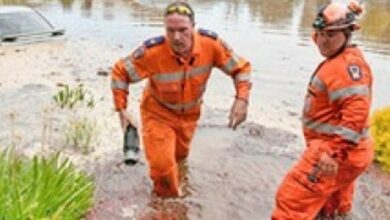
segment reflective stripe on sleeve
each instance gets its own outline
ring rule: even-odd
[[[129,83],[123,81],[113,80],[111,82],[111,88],[114,89],[120,89],[128,91]]]
[[[123,60],[125,64],[125,68],[127,72],[131,82],[137,82],[141,80],[141,79],[138,74],[137,74],[133,65],[129,57],[125,58]]]
[[[356,86],[340,89],[329,93],[329,98],[332,102],[333,101],[356,95],[367,95],[370,93],[369,88],[368,86],[364,85],[358,85],[360,86]]]
[[[234,67],[238,64],[239,60],[239,58],[236,54],[232,54],[234,55],[229,59],[227,63],[220,68],[227,74],[230,75],[234,69]]]
[[[237,74],[234,78],[235,83],[237,83],[243,81],[250,81],[251,77],[252,76],[248,73],[240,73],[242,74]]]
[[[326,91],[326,86],[317,75],[315,76],[314,77],[311,82],[311,85],[315,87],[321,91],[324,92]]]

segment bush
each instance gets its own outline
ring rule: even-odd
[[[88,208],[92,205],[92,198],[94,189],[94,185],[91,177],[81,172],[76,171],[75,167],[67,160],[60,160],[59,154],[47,158],[35,156],[31,161],[16,155],[13,150],[0,152],[0,219],[24,220],[29,219],[52,219],[71,220],[83,218]]]
[[[374,112],[372,119],[372,126],[371,130],[375,141],[375,159],[382,167],[385,171],[390,172],[390,107]]]

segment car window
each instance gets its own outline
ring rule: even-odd
[[[48,24],[46,20],[36,12],[32,11],[33,12],[18,12],[12,13],[0,14],[0,35],[2,36],[18,34],[25,33],[32,33],[50,31],[52,30],[52,27]]]

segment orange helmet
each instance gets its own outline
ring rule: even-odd
[[[348,29],[352,31],[360,29],[360,26],[356,23],[356,19],[358,15],[362,13],[362,8],[358,2],[354,0],[352,0],[347,7],[343,5],[335,3],[331,3],[322,7],[319,11],[315,20],[313,23],[313,28],[321,30],[341,30]]]

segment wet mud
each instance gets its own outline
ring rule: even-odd
[[[147,175],[147,167],[143,158],[140,164],[130,167],[119,162],[123,155],[119,153],[106,163],[93,168],[96,175],[98,189],[96,195],[97,205],[91,212],[88,219],[220,219],[257,219],[262,216],[266,217],[273,205],[273,197],[277,183],[292,162],[291,158],[281,153],[276,153],[275,148],[289,147],[285,143],[292,143],[297,138],[294,134],[251,124],[248,124],[234,132],[223,125],[201,125],[196,134],[192,144],[190,156],[184,164],[180,164],[181,188],[184,195],[177,199],[159,199],[151,193],[152,186]]]
[[[299,156],[299,152],[287,152],[283,150],[299,142],[298,137],[294,134],[278,129],[269,128],[251,123],[249,123],[236,131],[232,131],[221,125],[201,125],[194,138],[190,155],[185,164],[180,164],[181,187],[185,195],[176,199],[161,199],[154,196],[151,192],[152,187],[147,175],[147,168],[144,159],[138,165],[131,167],[127,166],[120,162],[122,155],[118,153],[106,163],[92,168],[96,174],[96,178],[98,189],[96,193],[96,205],[86,218],[90,220],[105,219],[176,219],[240,219],[244,220],[269,219],[274,203],[274,196],[278,185],[285,174]],[[390,197],[389,178],[373,167],[363,175],[356,189],[353,219],[386,219],[390,214]]]

